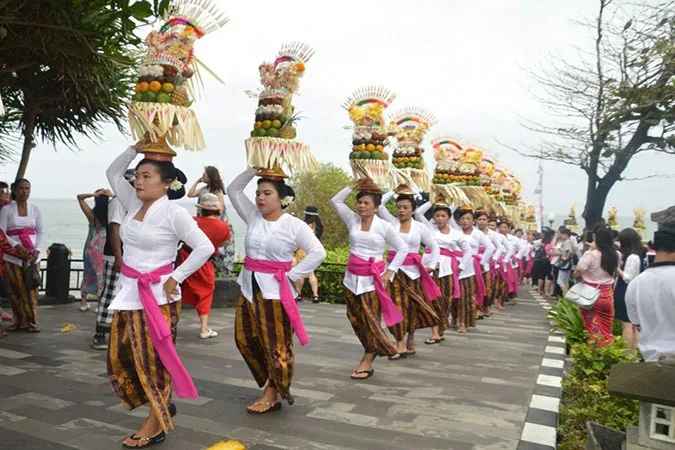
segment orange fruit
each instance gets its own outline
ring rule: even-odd
[[[304,63],[300,62],[297,62],[296,64],[296,68],[299,72],[303,72],[305,69],[305,67]]]
[[[262,122],[260,121],[256,121],[254,125],[254,129],[257,129],[262,127]]]
[[[174,92],[175,88],[175,86],[171,83],[165,82],[167,83],[163,83],[161,87],[162,92],[166,93],[170,93]]]
[[[162,87],[161,83],[159,81],[153,80],[149,85],[149,90],[156,93],[160,91]]]
[[[146,92],[148,89],[149,85],[147,82],[143,81],[136,84],[136,92],[141,93]]]

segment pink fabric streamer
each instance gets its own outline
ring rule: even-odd
[[[381,279],[381,274],[385,271],[384,261],[380,260],[377,261],[372,257],[367,260],[350,253],[347,265],[347,271],[358,276],[371,276],[379,299],[383,316],[388,327],[395,325],[403,321],[404,317],[390,297],[385,289]]]
[[[419,254],[411,252],[412,253],[408,253],[403,263],[404,266],[417,266],[421,274],[423,288],[426,296],[429,301],[433,301],[442,296],[440,289],[436,284],[431,276],[422,263],[422,260]],[[387,262],[391,263],[395,257],[396,253],[395,251],[389,251],[387,255]]]
[[[299,340],[301,345],[306,345],[310,341],[304,326],[299,309],[290,288],[287,276],[287,272],[292,268],[292,261],[285,262],[264,260],[256,260],[246,255],[244,262],[244,268],[250,271],[269,274],[273,274],[279,283],[280,287],[280,300],[288,317],[292,327]]]
[[[499,264],[501,268],[500,273],[501,277],[504,281],[508,283],[508,273],[507,275],[508,270],[507,268],[508,264],[504,264],[504,260],[501,256],[498,260],[498,264]]]
[[[18,236],[21,243],[26,249],[29,253],[35,250],[35,246],[32,241],[30,236],[36,235],[36,230],[27,227],[25,228],[20,228],[9,230],[6,234],[9,236]]]
[[[198,398],[199,394],[190,375],[182,363],[178,355],[171,335],[171,331],[152,291],[150,285],[160,283],[162,275],[167,275],[173,273],[173,264],[169,264],[144,274],[122,262],[121,273],[128,278],[136,279],[140,299],[143,306],[146,325],[155,349],[159,356],[162,363],[171,376],[174,390],[177,396],[183,398]]]
[[[534,259],[534,254],[532,250],[530,250],[529,253],[528,257],[529,257],[527,264],[526,273],[529,276],[531,276],[533,267]]]
[[[518,292],[518,284],[517,275],[512,266],[512,262],[506,262],[507,270],[507,279],[508,293],[510,294]]]
[[[453,298],[457,299],[461,297],[461,293],[459,281],[459,262],[458,258],[463,257],[463,252],[460,250],[452,251],[445,248],[440,248],[440,254],[447,257],[451,258],[451,263],[453,282]],[[424,252],[430,254],[431,252],[428,248]]]
[[[481,255],[477,254],[473,256],[473,260],[476,282],[477,286],[476,301],[477,305],[481,307],[483,306],[485,296],[487,295],[487,291],[484,279],[482,267],[480,263]]]

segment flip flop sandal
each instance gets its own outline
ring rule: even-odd
[[[436,339],[435,338],[431,338],[423,342],[427,345],[432,345],[440,343],[444,339],[440,338]]]
[[[3,331],[0,330],[0,338],[1,338],[5,337],[9,335],[7,332]]]
[[[357,371],[352,374],[350,378],[356,380],[364,380],[373,376],[374,372],[374,368],[369,370],[365,370]],[[367,376],[363,377],[354,376],[358,374],[367,374]]]
[[[164,442],[166,435],[164,431],[160,431],[160,433],[153,437],[136,437],[135,434],[129,437],[130,439],[137,442],[142,445],[136,445],[132,446],[125,443],[121,444],[125,448],[143,448]]]
[[[312,303],[319,303],[320,301],[318,296],[316,296],[312,298]]]
[[[388,359],[394,361],[407,358],[407,352],[398,352],[396,355],[390,356],[389,355]]]
[[[279,410],[282,408],[282,404],[279,400],[273,404],[272,403],[268,402],[259,401],[254,403],[254,406],[260,404],[268,406],[268,408],[264,410],[260,411],[253,410],[249,408],[247,408],[247,413],[255,415],[260,415]]]
[[[26,328],[26,331],[33,333],[40,333],[41,331],[39,327],[35,326],[28,326],[30,327]]]
[[[410,349],[408,349],[407,354],[407,355],[412,356],[416,354],[416,349],[414,348]]]

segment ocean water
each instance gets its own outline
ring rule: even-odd
[[[74,259],[81,259],[85,240],[88,232],[88,223],[78,204],[77,199],[33,199],[29,201],[41,210],[45,229],[45,248],[54,243],[61,243],[65,245],[71,250]],[[246,230],[246,226],[236,213],[231,205],[226,200],[226,205],[231,226],[234,230],[236,251],[243,260],[244,246],[243,240]],[[177,202],[192,214],[196,214],[195,201],[191,200],[181,200]]]

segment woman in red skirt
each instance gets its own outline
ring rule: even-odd
[[[181,284],[182,294],[182,301],[195,307],[200,319],[201,328],[200,337],[204,339],[216,337],[218,333],[208,328],[208,320],[215,288],[215,269],[212,261],[207,261],[204,265],[190,276]],[[200,216],[194,218],[201,230],[205,233],[216,249],[223,247],[230,239],[231,234],[228,223],[220,220],[221,205],[216,194],[204,193],[201,198],[201,202],[197,206],[200,212]],[[184,261],[191,251],[189,247],[183,246],[179,253],[179,258]]]

